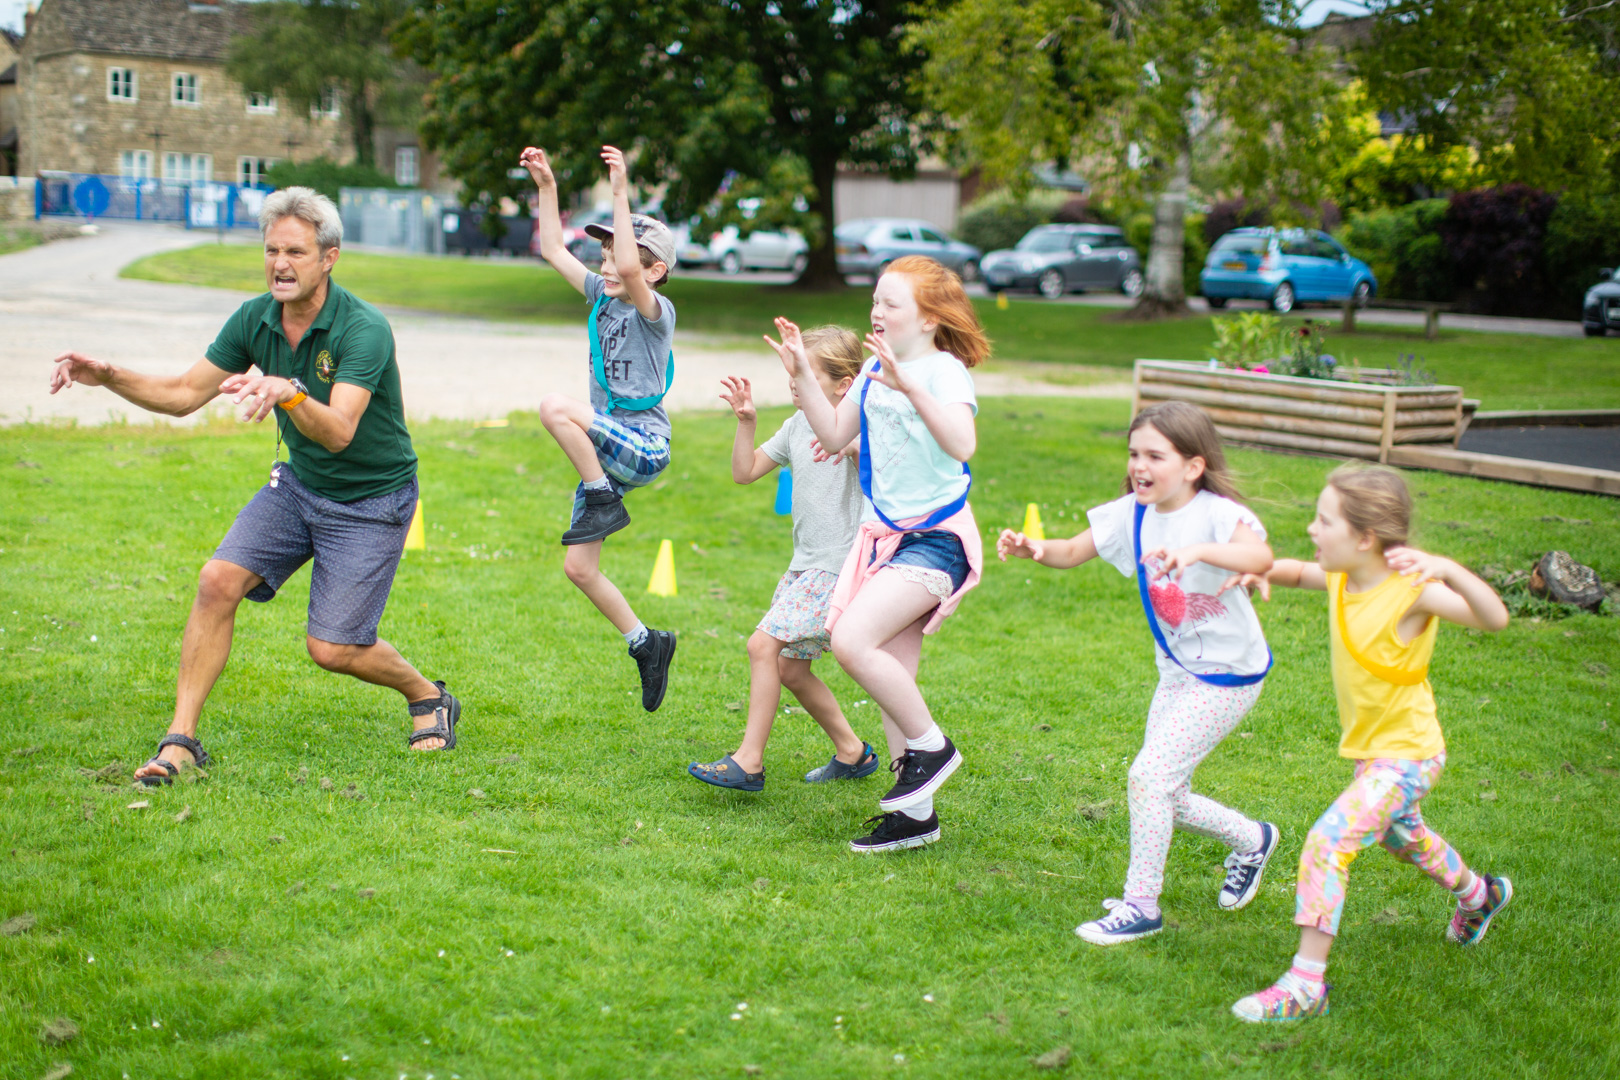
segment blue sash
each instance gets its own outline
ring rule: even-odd
[[[1171,651],[1158,624],[1158,619],[1152,607],[1146,569],[1142,561],[1141,528],[1146,506],[1138,501],[1134,507],[1133,538],[1133,549],[1136,560],[1136,576],[1141,601],[1150,629],[1159,648],[1178,666],[1207,684],[1224,687],[1238,687],[1252,685],[1263,680],[1272,668],[1274,661],[1268,644],[1268,658],[1265,670],[1254,675],[1238,675],[1230,673],[1202,674],[1187,668]]]
[[[877,504],[873,496],[871,459],[865,405],[867,393],[873,380],[868,376],[864,378],[859,400],[860,418],[860,449],[858,469],[862,492],[873,507],[879,519],[889,528],[898,532],[920,532],[932,529],[955,515],[965,507],[971,488],[971,471],[966,462],[962,463],[963,474],[969,477],[969,485],[957,499],[933,511],[919,524],[903,529],[889,518]]]
[[[673,351],[669,356],[666,368],[664,393],[638,398],[619,398],[614,395],[605,376],[604,359],[599,337],[598,322],[600,311],[608,298],[604,292],[593,305],[590,313],[588,326],[592,365],[595,378],[607,396],[607,413],[611,415],[614,410],[645,411],[656,407],[666,395],[673,381],[674,370]]]

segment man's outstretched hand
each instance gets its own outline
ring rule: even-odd
[[[56,358],[50,380],[50,393],[54,394],[76,383],[91,386],[103,386],[111,379],[113,366],[105,362],[73,352],[67,352]]]

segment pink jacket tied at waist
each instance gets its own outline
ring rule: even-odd
[[[826,627],[829,632],[864,584],[886,565],[897,549],[905,532],[889,528],[880,521],[868,521],[861,525],[838,579],[830,604]],[[968,573],[961,586],[935,608],[924,628],[924,634],[933,634],[954,611],[964,595],[978,584],[982,573],[983,559],[982,541],[970,505],[966,504],[959,512],[927,531],[950,531],[960,539],[969,565]],[[921,522],[926,515],[897,522],[903,525]]]

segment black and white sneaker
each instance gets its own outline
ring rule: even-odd
[[[1249,904],[1258,893],[1266,866],[1279,843],[1280,831],[1271,823],[1261,822],[1262,844],[1259,850],[1250,854],[1231,853],[1225,861],[1227,876],[1218,897],[1219,906],[1226,910],[1238,910]]]
[[[900,810],[919,804],[930,798],[961,764],[962,756],[947,737],[944,747],[938,752],[907,750],[905,754],[891,763],[890,768],[896,775],[896,783],[880,801],[880,809],[886,812]]]
[[[647,712],[657,711],[663,701],[667,687],[669,669],[676,647],[676,637],[673,632],[649,629],[646,639],[639,646],[629,650],[629,655],[637,662],[642,686],[642,705]]]
[[[630,522],[630,517],[624,506],[622,495],[610,489],[587,489],[584,494],[584,505],[575,524],[562,535],[561,543],[570,546],[597,542],[626,527]]]
[[[926,820],[918,821],[901,812],[889,812],[867,819],[867,824],[878,822],[871,834],[850,841],[850,850],[859,853],[881,853],[925,846],[940,839],[940,828],[937,813],[932,813]]]

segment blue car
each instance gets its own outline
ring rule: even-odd
[[[1241,228],[1224,234],[1212,247],[1200,276],[1201,292],[1211,308],[1223,308],[1230,299],[1254,299],[1267,301],[1274,310],[1284,314],[1303,301],[1340,303],[1349,298],[1362,307],[1376,294],[1377,281],[1368,264],[1352,256],[1334,239],[1322,231],[1303,229]]]

